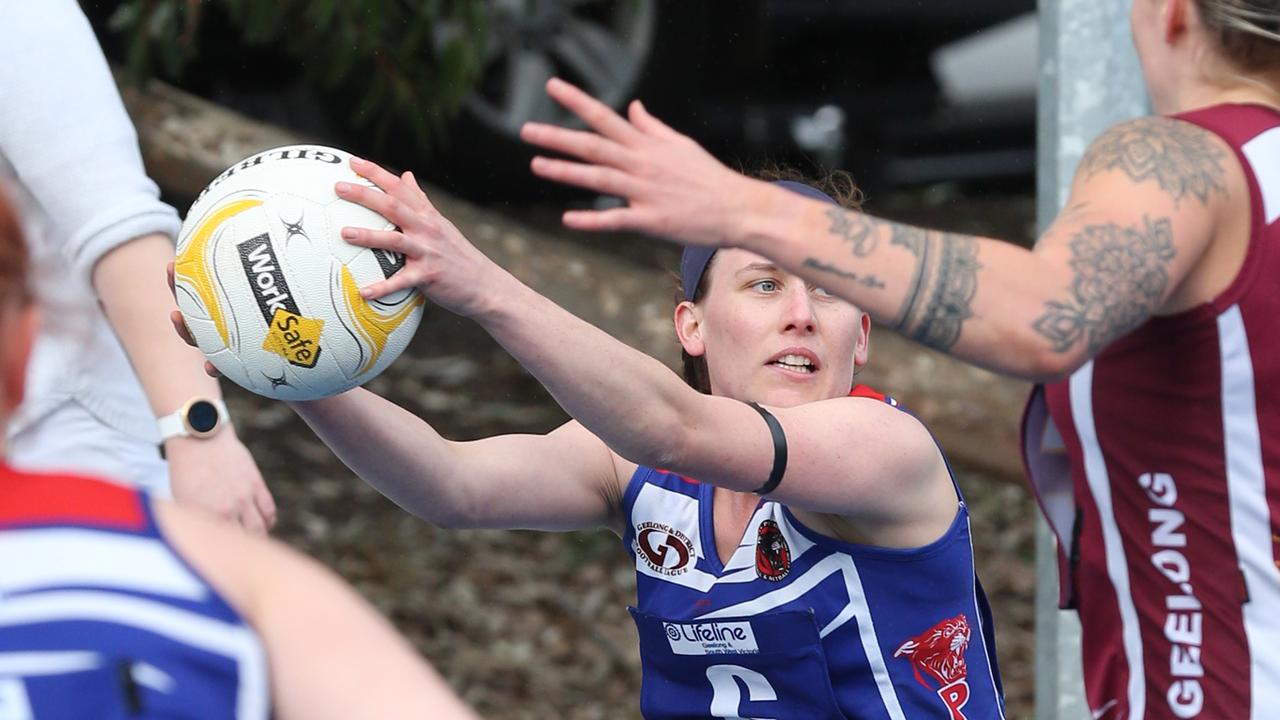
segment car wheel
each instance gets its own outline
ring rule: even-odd
[[[667,96],[688,85],[689,78],[674,71],[673,63],[688,60],[690,50],[689,13],[678,9],[680,3],[655,0],[497,0],[493,3],[482,76],[464,104],[463,110],[450,125],[431,162],[436,180],[470,197],[484,200],[529,199],[562,195],[564,190],[534,179],[527,167],[534,151],[519,140],[519,129],[528,120],[580,128],[583,124],[545,95],[545,82],[553,76],[571,81],[612,107],[620,108],[635,97]],[[441,25],[437,37],[438,50],[459,28]]]

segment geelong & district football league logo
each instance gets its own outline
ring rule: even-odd
[[[693,544],[684,533],[668,525],[651,522],[642,522],[636,526],[635,552],[652,570],[662,575],[673,576],[686,572],[695,556]]]

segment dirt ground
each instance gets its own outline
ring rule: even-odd
[[[352,475],[286,406],[229,387],[229,402],[241,433],[259,461],[281,507],[277,535],[336,569],[382,610],[430,658],[456,689],[488,719],[563,718],[638,718],[639,662],[635,631],[625,607],[634,601],[634,575],[620,542],[608,532],[552,533],[438,530],[404,512]],[[547,393],[474,324],[431,310],[409,351],[369,388],[419,414],[449,438],[465,439],[503,432],[543,432],[566,420]],[[1034,506],[1021,486],[958,468],[959,481],[971,507],[979,573],[993,606],[1010,719],[1032,716],[1033,533]],[[1032,205],[1026,196],[976,201],[943,193],[889,198],[878,209],[899,217],[1025,238]],[[673,252],[642,249],[634,253],[642,262],[669,263]]]

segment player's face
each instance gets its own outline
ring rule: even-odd
[[[780,269],[764,257],[736,248],[718,252],[708,271],[709,288],[701,302],[676,313],[683,347],[693,356],[706,356],[712,393],[782,407],[847,395],[851,387],[854,367],[866,363],[869,318],[852,305]]]

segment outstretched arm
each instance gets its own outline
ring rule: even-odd
[[[621,494],[634,469],[578,424],[572,421],[545,435],[503,435],[465,442],[448,441],[423,420],[387,400],[360,387],[333,397],[292,403],[293,408],[350,469],[404,509],[425,520],[444,527],[568,530],[606,526],[620,534]],[[169,316],[176,335],[190,345],[196,345],[177,310]],[[206,360],[204,372],[217,377],[218,371]],[[169,265],[169,279],[172,288],[173,264]]]
[[[353,184],[338,184],[339,196],[374,209],[400,228],[389,232],[346,227],[343,235],[352,243],[404,253],[407,265],[396,275],[362,290],[365,297],[378,297],[415,284],[437,304],[477,321],[548,389],[566,411],[616,453],[634,463],[667,469],[734,490],[753,491],[767,479],[775,457],[770,432],[759,414],[741,401],[699,394],[658,361],[627,346],[528,288],[482,255],[431,204],[408,172],[397,178],[376,165],[357,159],[351,165],[385,192]],[[920,487],[934,488],[944,468],[927,432],[910,416],[885,405],[863,399],[841,398],[773,411],[787,433],[791,457],[783,484],[772,497],[803,509],[839,515],[885,519],[910,513]]]
[[[618,522],[622,491],[630,471],[620,466],[602,442],[572,421],[545,435],[501,435],[474,441],[455,442],[444,439],[424,421],[379,396],[360,388],[322,400],[292,403],[295,410],[350,469],[404,509],[432,523],[446,527],[569,530],[606,526],[620,532]]]
[[[598,230],[631,229],[689,244],[743,247],[773,259],[787,269],[857,304],[877,320],[923,343],[998,371],[1033,379],[1050,379],[1069,373],[1110,342],[1157,313],[1180,308],[1179,287],[1205,251],[1226,193],[1228,168],[1226,146],[1205,131],[1174,119],[1142,119],[1119,125],[1095,142],[1080,167],[1067,208],[1044,233],[1033,252],[989,238],[927,230],[825,205],[736,174],[633,102],[626,120],[569,84],[553,79],[547,92],[586,121],[591,132],[528,123],[522,132],[526,141],[577,159],[534,158],[533,169],[539,176],[625,198],[628,207],[600,211],[570,211],[563,218],[568,227]]]

